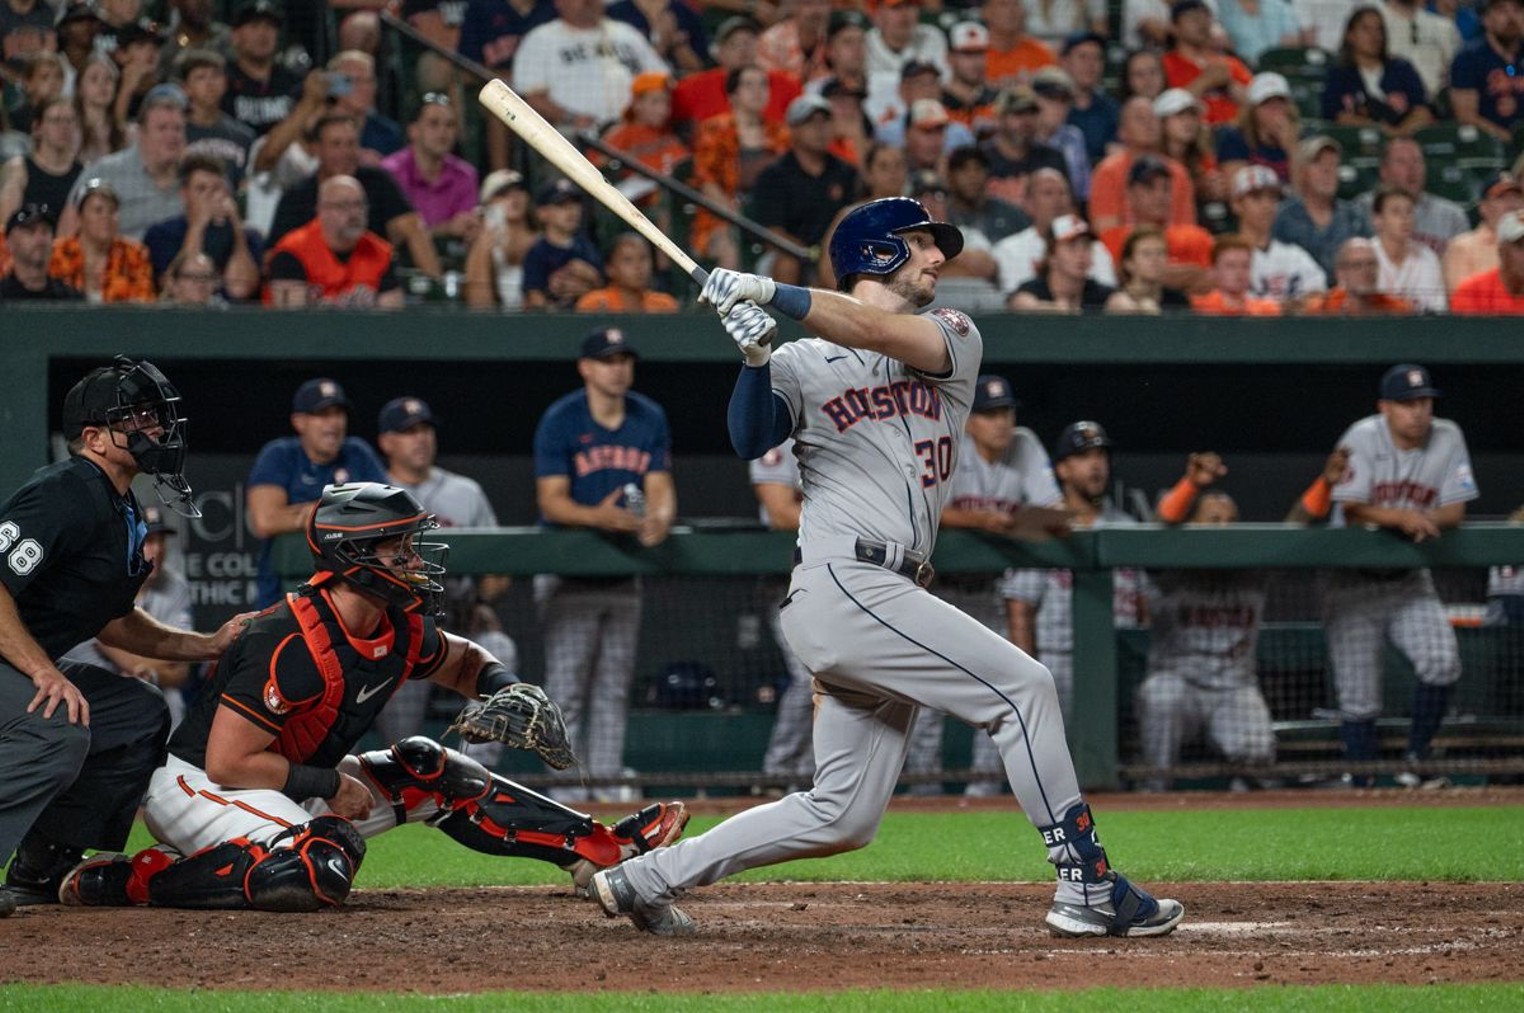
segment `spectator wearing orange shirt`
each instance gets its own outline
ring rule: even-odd
[[[726,112],[730,107],[728,84],[729,75],[740,67],[757,66],[758,25],[748,17],[737,16],[725,19],[716,30],[711,48],[717,65],[710,69],[690,74],[677,83],[672,94],[672,123],[680,130]],[[788,104],[802,90],[798,78],[784,72],[763,70],[769,84],[769,101],[764,111],[764,118],[770,123],[782,124]]]
[[[763,114],[769,103],[768,76],[759,67],[751,66],[730,71],[725,83],[732,111],[702,122],[695,137],[693,182],[705,195],[737,211],[741,194],[748,192],[762,170],[789,148],[789,133],[783,125],[764,121]],[[718,217],[701,209],[694,218],[690,240],[693,251],[731,269],[739,267],[739,248],[730,231]]]
[[[1254,245],[1248,240],[1233,233],[1217,237],[1213,247],[1211,278],[1214,288],[1206,294],[1193,297],[1191,303],[1196,312],[1207,315],[1242,316],[1277,316],[1282,314],[1281,304],[1273,300],[1256,298],[1250,295]]]
[[[1163,66],[1168,86],[1183,88],[1202,100],[1205,106],[1207,123],[1213,127],[1234,121],[1252,78],[1250,70],[1236,57],[1219,54],[1214,50],[1211,38],[1214,16],[1204,0],[1176,0],[1171,9],[1171,21],[1176,45],[1163,57]]]
[[[987,72],[988,30],[976,22],[966,21],[953,25],[949,33],[949,78],[942,84],[941,101],[953,118],[971,129],[977,138],[994,131],[995,125],[994,104],[999,91],[989,84]]]
[[[1196,225],[1194,186],[1184,167],[1161,154],[1162,126],[1151,99],[1136,95],[1123,104],[1118,132],[1121,149],[1108,156],[1094,170],[1091,185],[1090,219],[1093,228],[1102,234],[1118,225],[1132,224],[1131,212],[1125,200],[1127,178],[1133,163],[1138,157],[1147,154],[1159,157],[1168,168],[1172,179],[1170,224]]]
[[[666,73],[646,72],[636,76],[632,84],[632,98],[620,121],[603,136],[604,141],[634,157],[642,165],[668,175],[672,174],[681,162],[690,157],[690,150],[674,133],[671,126],[671,79]],[[656,203],[660,193],[656,184],[627,171],[619,181],[619,188],[630,198],[648,207]]]
[[[1414,305],[1404,298],[1379,291],[1380,265],[1373,240],[1362,237],[1352,237],[1339,247],[1335,262],[1335,288],[1309,297],[1304,310],[1307,314],[1351,316],[1410,314],[1415,311]]]
[[[89,179],[79,188],[74,202],[79,224],[78,234],[55,240],[48,274],[83,292],[91,303],[150,302],[155,299],[154,274],[151,258],[145,246],[120,234],[119,225],[120,200],[114,188],[103,180]]]
[[[609,283],[605,288],[589,291],[579,298],[575,305],[575,311],[586,313],[669,313],[678,311],[678,303],[671,295],[650,290],[653,271],[653,256],[649,243],[636,233],[628,232],[616,236],[603,268]]]
[[[998,89],[1029,81],[1038,69],[1058,63],[1055,53],[1045,44],[1026,33],[1027,11],[1023,0],[986,0],[981,6],[982,19],[989,32],[989,47],[986,58],[987,76],[990,84]]]
[[[1190,291],[1199,288],[1205,283],[1213,248],[1213,237],[1200,226],[1171,224],[1169,219],[1172,203],[1173,176],[1167,164],[1160,156],[1145,154],[1135,159],[1127,174],[1126,196],[1131,224],[1118,225],[1104,231],[1099,237],[1117,263],[1122,263],[1124,247],[1135,228],[1149,226],[1162,233],[1167,249],[1167,266],[1163,279],[1164,286]]]
[[[1447,290],[1453,292],[1463,280],[1495,268],[1499,262],[1496,224],[1504,217],[1524,208],[1524,190],[1517,177],[1507,171],[1496,171],[1485,181],[1477,208],[1481,220],[1476,228],[1456,236],[1446,246],[1442,259],[1442,267]]]
[[[1450,301],[1451,313],[1479,315],[1524,315],[1524,212],[1516,211],[1500,219],[1497,225],[1499,267],[1466,279],[1456,289]]]

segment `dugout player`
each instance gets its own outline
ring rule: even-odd
[[[543,524],[635,535],[643,546],[655,546],[666,539],[677,507],[671,472],[671,437],[665,413],[655,401],[631,390],[637,354],[617,327],[592,330],[583,341],[577,365],[584,387],[553,402],[539,421],[534,440],[537,501]],[[542,626],[546,669],[544,690],[561,708],[572,740],[582,744],[589,779],[606,781],[622,775],[624,745],[641,612],[640,578],[625,575],[581,577],[536,576],[533,591]],[[562,792],[563,800],[582,800],[580,787]]]
[[[133,601],[153,568],[141,552],[148,533],[144,510],[130,486],[140,472],[172,491],[178,507],[190,512],[190,490],[182,475],[186,444],[178,391],[152,363],[118,355],[112,364],[92,370],[66,393],[61,424],[70,457],[42,468],[0,507],[0,862],[16,854],[0,894],[0,914],[19,904],[55,902],[60,879],[86,849],[123,847],[137,807],[169,733],[169,715],[160,692],[150,684],[91,665],[57,661],[72,647],[91,638],[133,654],[179,662],[216,658],[243,629],[240,615],[209,636],[161,625]]]
[[[1377,718],[1382,708],[1382,647],[1387,639],[1412,663],[1417,677],[1404,770],[1397,779],[1406,786],[1423,784],[1421,770],[1461,672],[1458,643],[1427,569],[1335,569],[1327,575],[1324,599],[1324,623],[1339,708],[1344,756],[1353,762],[1377,759]],[[1434,417],[1434,400],[1440,396],[1424,366],[1399,363],[1382,376],[1376,413],[1351,425],[1337,444],[1349,450],[1348,469],[1331,494],[1340,509],[1333,523],[1387,528],[1419,542],[1454,528],[1463,521],[1467,502],[1479,496],[1464,435],[1453,421]]]
[[[711,274],[700,297],[714,305],[746,361],[731,398],[728,417],[732,442],[741,457],[756,458],[792,434],[804,482],[799,554],[781,619],[786,638],[816,679],[815,778],[812,788],[737,814],[701,836],[593,876],[593,892],[608,915],[626,914],[640,928],[661,935],[692,934],[695,923],[672,903],[681,892],[746,869],[805,857],[821,857],[864,846],[874,838],[905,762],[909,730],[920,706],[944,711],[994,737],[1022,810],[1038,830],[1058,873],[1057,896],[1045,920],[1061,936],[1163,935],[1183,918],[1183,905],[1151,896],[1112,870],[1076,781],[1053,680],[1045,668],[987,627],[927,592],[931,556],[978,376],[983,339],[967,315],[948,308],[917,314],[934,299],[939,268],[962,250],[962,234],[911,198],[886,198],[865,203],[842,219],[829,246],[840,292],[800,288],[722,269]],[[769,355],[776,324],[758,305],[770,305],[825,337],[790,342]]]
[[[422,541],[438,524],[407,491],[375,482],[327,487],[306,528],[317,571],[304,586],[258,616],[217,667],[208,690],[170,739],[168,759],[153,775],[144,807],[145,823],[161,845],[133,855],[97,855],[73,868],[59,889],[65,904],[309,911],[345,901],[365,852],[365,840],[405,822],[427,821],[462,844],[483,853],[546,860],[570,872],[580,887],[598,869],[677,838],[687,818],[682,803],[653,804],[610,828],[488,771],[475,761],[420,735],[359,756],[349,753],[393,693],[409,679],[430,679],[467,697],[487,695],[518,680],[472,641],[439,630],[434,620],[443,595],[443,544]]]

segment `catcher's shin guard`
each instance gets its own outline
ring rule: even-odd
[[[337,906],[346,899],[365,852],[364,841],[349,821],[330,814],[291,828],[275,839],[269,849],[241,838],[215,845],[180,860],[154,875],[148,882],[148,900],[155,906],[208,909],[254,909],[270,911],[313,911],[325,906]]]
[[[385,749],[361,754],[358,759],[364,773],[391,802],[398,826],[407,822],[409,812],[425,801],[433,801],[441,811],[448,811],[486,795],[493,782],[493,775],[476,760],[423,736],[411,736]]]
[[[479,797],[456,805],[453,811],[436,819],[433,824],[464,846],[483,853],[543,860],[564,867],[575,861],[604,828],[589,816],[575,811],[506,778],[492,774],[489,789]]]

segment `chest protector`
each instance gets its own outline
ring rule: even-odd
[[[352,722],[341,719],[360,716],[359,705],[351,703],[346,711],[347,682],[344,675],[360,666],[363,659],[343,631],[331,609],[319,608],[311,597],[291,592],[286,600],[301,630],[302,638],[323,679],[323,690],[317,702],[291,717],[271,747],[293,763],[307,763],[317,755],[335,734],[343,735]],[[394,676],[393,691],[364,710],[376,712],[410,678],[418,663],[424,638],[423,619],[416,615],[401,615],[398,610],[389,608],[386,615],[400,641],[376,669],[383,673],[400,666],[401,671]],[[356,740],[370,726],[368,720],[344,737]],[[341,743],[340,756],[354,746],[354,740]]]

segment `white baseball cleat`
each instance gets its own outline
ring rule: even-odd
[[[656,935],[671,937],[694,935],[697,930],[696,922],[680,909],[669,903],[648,902],[639,897],[622,868],[616,867],[598,872],[592,879],[592,893],[608,917],[627,916],[637,928]]]

